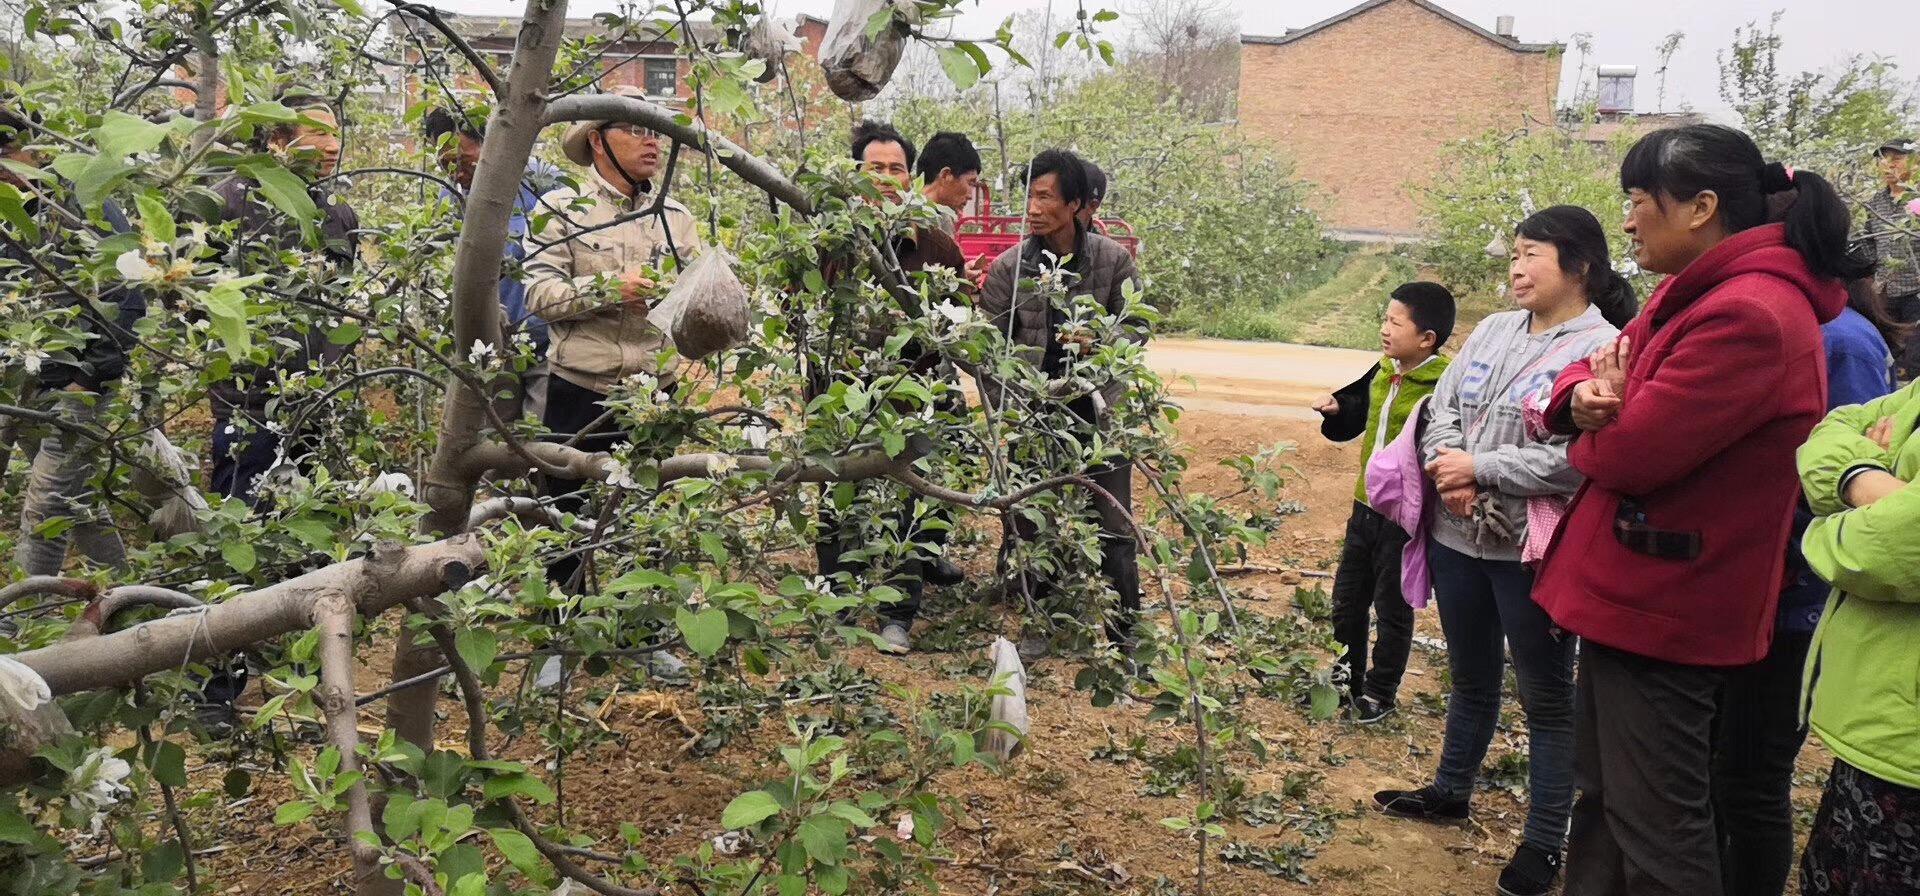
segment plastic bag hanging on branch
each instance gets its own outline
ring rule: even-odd
[[[835,95],[846,101],[859,102],[873,99],[889,81],[900,61],[906,45],[908,27],[896,14],[903,6],[895,0],[836,0],[822,44],[820,57],[828,85]],[[916,14],[919,8],[910,0],[904,6]]]
[[[686,359],[702,359],[746,342],[751,328],[747,290],[734,273],[732,258],[725,250],[716,246],[705,251],[689,265],[672,286],[667,297],[649,312],[648,319],[652,324],[670,337],[680,356]]]

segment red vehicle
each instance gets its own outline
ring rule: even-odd
[[[994,214],[990,189],[983,182],[977,189],[974,203],[980,214],[964,216],[958,219],[955,230],[958,244],[970,265],[981,256],[991,260],[1006,250],[1017,245],[1025,234],[1025,214]],[[1129,223],[1119,218],[1095,218],[1094,230],[1111,238],[1137,257],[1140,249],[1140,240]]]

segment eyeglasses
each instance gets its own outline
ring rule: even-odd
[[[659,133],[642,125],[627,123],[611,123],[603,126],[601,130],[605,132],[623,133],[641,139],[659,139]]]

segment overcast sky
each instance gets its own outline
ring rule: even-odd
[[[1735,27],[1785,8],[1783,70],[1819,69],[1854,53],[1883,55],[1897,61],[1909,77],[1920,76],[1920,31],[1908,0],[1566,0],[1441,0],[1441,5],[1491,31],[1497,15],[1516,15],[1516,37],[1529,42],[1561,41],[1570,44],[1561,96],[1570,96],[1577,61],[1570,36],[1582,32],[1591,33],[1595,56],[1587,64],[1631,64],[1642,69],[1635,103],[1641,111],[1655,111],[1655,47],[1672,31],[1684,31],[1687,37],[1668,74],[1666,107],[1715,111],[1725,108],[1718,95],[1716,52],[1728,45]],[[1352,7],[1358,0],[1218,0],[1238,15],[1243,34],[1276,34],[1307,25]],[[1011,12],[1047,9],[1048,0],[977,0],[962,19],[961,32],[987,33]],[[435,5],[467,13],[517,14],[525,5],[511,0],[439,0]],[[826,17],[834,0],[764,0],[764,5],[783,17],[805,12]],[[612,0],[575,0],[569,15],[584,15],[616,8]],[[1139,0],[1086,0],[1089,8],[1112,8],[1123,12]],[[1067,22],[1076,7],[1075,0],[1052,0],[1056,14]]]

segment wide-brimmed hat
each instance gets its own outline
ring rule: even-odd
[[[575,122],[565,131],[561,141],[563,152],[567,159],[578,165],[585,167],[592,165],[592,152],[588,137],[589,134],[610,123],[605,120],[586,120]],[[629,85],[619,85],[603,92],[608,95],[647,99],[648,95],[640,88]]]

